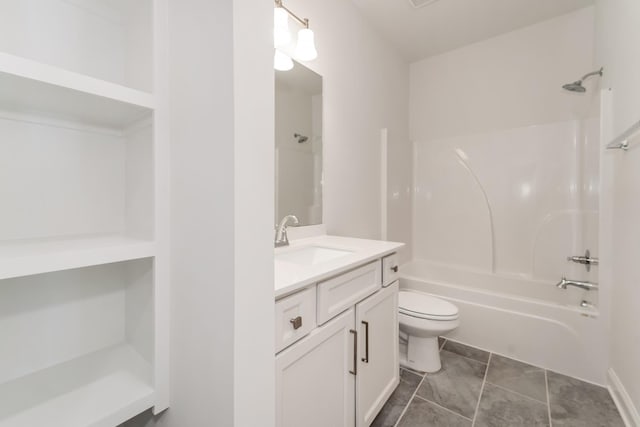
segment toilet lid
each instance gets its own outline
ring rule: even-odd
[[[399,291],[399,311],[407,315],[420,318],[439,320],[452,320],[458,318],[458,308],[453,304],[445,300],[421,293],[405,291]]]

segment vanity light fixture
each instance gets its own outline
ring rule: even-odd
[[[285,46],[291,42],[291,35],[289,31],[288,22],[288,16],[290,16],[305,28],[299,30],[297,42],[295,50],[295,56],[302,61],[311,61],[317,57],[317,51],[315,47],[314,35],[311,29],[309,29],[309,20],[306,18],[300,18],[290,10],[283,5],[283,0],[275,0],[274,19],[274,45],[276,48]]]
[[[274,45],[276,49],[288,45],[291,41],[291,32],[290,32],[288,19],[289,15],[285,9],[281,7],[276,7],[274,10]]]
[[[314,38],[314,33],[309,28],[303,28],[298,33],[298,39],[296,48],[295,53],[296,57],[304,61],[309,61],[315,59],[317,56],[317,51],[315,47]]]
[[[274,62],[274,68],[279,71],[287,71],[292,69],[294,65],[292,60],[289,56],[277,49],[275,49]]]

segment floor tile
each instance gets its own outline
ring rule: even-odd
[[[486,364],[446,351],[441,352],[442,370],[434,374],[427,374],[416,394],[467,418],[472,418],[478,401],[486,368]]]
[[[492,355],[487,374],[487,382],[494,384],[537,400],[546,404],[547,400],[546,392],[545,373],[543,369],[508,358],[494,354]]]
[[[500,388],[491,384],[486,383],[483,390],[474,425],[476,427],[536,427],[549,426],[548,408],[546,404]]]
[[[553,372],[548,372],[548,382],[552,424],[554,427],[565,426],[614,427],[624,427],[624,424],[607,389]]]
[[[443,348],[443,349],[459,355],[473,359],[484,363],[488,362],[490,353],[489,352],[459,343],[447,340]]]
[[[400,375],[400,382],[398,386],[387,401],[371,425],[371,427],[390,427],[394,426],[402,413],[404,409],[411,399],[423,376],[421,376],[401,368]]]
[[[424,375],[401,367],[400,372],[400,379],[405,382],[412,386],[417,387],[422,380]]]
[[[451,412],[437,406],[416,396],[411,402],[397,427],[471,427],[472,423],[469,419],[464,418]]]

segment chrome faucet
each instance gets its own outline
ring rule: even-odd
[[[568,280],[563,276],[561,280],[556,286],[561,289],[567,289],[568,286],[572,286],[580,288],[586,290],[598,290],[598,285],[594,283],[584,281],[580,281]]]
[[[566,260],[585,265],[587,273],[589,272],[592,265],[599,265],[599,259],[591,256],[588,248],[585,252],[584,256],[569,256]]]
[[[275,235],[275,243],[274,241],[275,247],[289,246],[289,243],[287,233],[287,225],[291,219],[293,225],[298,225],[300,220],[294,215],[288,215],[284,217],[276,228]]]

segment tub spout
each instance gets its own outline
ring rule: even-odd
[[[569,280],[564,277],[563,276],[561,280],[556,286],[561,289],[567,289],[568,286],[572,286],[580,288],[586,290],[597,290],[598,286],[597,284],[585,281],[581,281]]]

